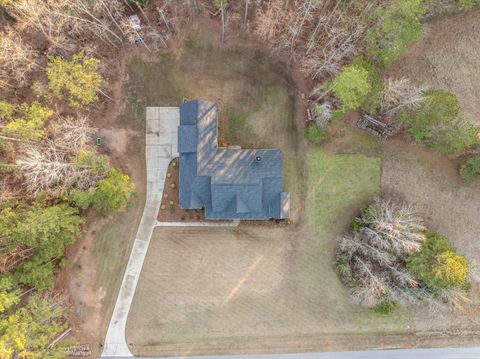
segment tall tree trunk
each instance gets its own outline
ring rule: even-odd
[[[221,10],[222,26],[222,34],[221,41],[222,45],[224,43],[225,31],[225,19],[224,8],[223,6]]]

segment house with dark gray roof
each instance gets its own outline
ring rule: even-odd
[[[290,194],[283,191],[283,159],[282,152],[277,149],[259,149],[223,148],[218,146],[218,105],[212,102],[201,100],[186,101],[180,105],[180,125],[178,129],[178,143],[180,178],[179,183],[180,206],[184,209],[205,209],[205,219],[234,219],[251,220],[280,219],[290,218]]]

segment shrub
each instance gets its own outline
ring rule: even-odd
[[[387,67],[409,48],[410,45],[422,38],[424,32],[420,20],[422,15],[427,11],[423,0],[405,0],[396,2],[380,12],[380,16],[384,19],[379,27],[373,27],[368,34],[368,43],[367,50],[369,57],[382,66]]]
[[[434,290],[450,289],[456,287],[461,287],[467,284],[467,276],[469,272],[469,263],[465,257],[457,253],[454,247],[448,243],[446,238],[435,232],[429,231],[426,235],[426,240],[423,242],[421,250],[411,255],[408,259],[407,268],[415,277],[423,281],[429,287]]]
[[[457,3],[457,9],[460,11],[467,11],[480,4],[480,0],[458,0]]]
[[[379,304],[373,308],[374,312],[382,316],[390,316],[396,309],[398,305],[397,302],[391,301],[384,301]]]
[[[115,168],[111,168],[105,178],[99,181],[97,186],[84,191],[78,190],[73,190],[70,196],[72,201],[78,206],[85,209],[91,206],[103,213],[112,213],[117,211],[126,207],[129,199],[134,192],[134,186],[129,176],[124,174],[119,170]]]
[[[480,154],[470,156],[461,166],[460,169],[460,174],[463,179],[468,182],[472,181],[479,176],[480,176]]]
[[[460,109],[457,99],[455,95],[442,90],[436,90],[425,93],[425,100],[419,110],[407,111],[400,114],[400,119],[408,128],[408,132],[413,139],[419,143],[423,143],[432,147],[439,152],[449,155],[459,155],[467,148],[472,146],[478,142],[478,129],[464,118],[459,115]]]
[[[337,98],[339,98],[342,104],[342,109],[345,113],[349,111],[360,107],[367,98],[372,89],[372,86],[369,80],[369,71],[360,65],[352,64],[345,67],[339,75],[335,78],[331,84],[327,85],[333,92]]]
[[[317,143],[321,142],[325,140],[327,136],[325,130],[319,126],[317,125],[310,125],[306,130],[304,135],[305,139],[309,140],[309,141]]]

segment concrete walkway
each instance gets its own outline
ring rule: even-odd
[[[105,339],[102,357],[132,357],[125,338],[125,333],[127,318],[141,271],[148,248],[153,230],[156,225],[166,174],[170,161],[177,156],[177,134],[179,123],[179,107],[147,107],[146,112],[146,162],[147,182],[145,207],[126,269]]]
[[[157,221],[156,226],[159,227],[238,227],[241,221],[237,220],[231,220],[233,221],[217,222],[165,222]]]

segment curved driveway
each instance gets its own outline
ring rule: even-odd
[[[148,248],[153,230],[156,223],[166,174],[170,161],[177,156],[177,131],[179,124],[179,107],[146,107],[146,162],[147,182],[145,207],[125,272],[104,343],[104,349],[101,357],[132,357],[125,338],[125,331],[128,314],[133,298],[143,264]]]

